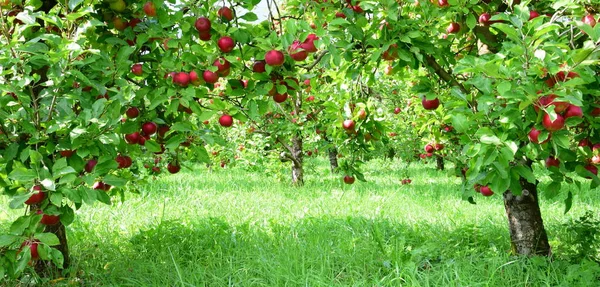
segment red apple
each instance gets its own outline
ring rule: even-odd
[[[494,194],[492,190],[487,186],[482,186],[480,189],[480,193],[484,196],[490,196]]]
[[[54,225],[60,222],[60,217],[56,215],[53,215],[43,214],[40,223],[44,225]],[[40,211],[38,211],[38,214],[42,214],[43,213],[40,209]]]
[[[154,3],[150,1],[149,1],[144,4],[143,9],[145,13],[148,17],[155,17],[156,15],[156,9]]]
[[[449,6],[449,4],[447,0],[438,0],[437,2],[439,7],[445,7]]]
[[[253,72],[258,73],[262,73],[266,71],[265,68],[266,62],[262,60],[258,60],[253,63],[253,67],[252,68]]]
[[[301,48],[305,50],[307,52],[312,53],[317,52],[317,49],[314,43],[314,41],[320,39],[314,34],[309,34],[306,39],[301,45]]]
[[[143,124],[141,128],[144,134],[148,136],[150,136],[157,132],[158,127],[156,123],[152,122],[147,122]]]
[[[308,97],[307,96],[306,101],[311,102],[315,100],[315,97],[312,95]]]
[[[288,49],[288,54],[289,52],[290,57],[296,61],[304,61],[308,56],[308,52],[303,48],[301,43],[297,40],[296,39]]]
[[[95,182],[92,187],[94,190],[98,190],[109,191],[112,186],[101,181],[97,181],[99,182]]]
[[[235,47],[235,42],[232,38],[227,36],[224,36],[220,38],[219,39],[217,43],[217,44],[220,50],[224,53],[228,53],[232,51]]]
[[[38,246],[39,242],[35,240],[27,240],[21,244],[21,248],[19,251],[19,253],[21,249],[26,246],[29,246],[30,248],[31,259],[34,260],[40,259],[39,258]]]
[[[182,87],[187,87],[190,82],[190,77],[188,73],[184,72],[177,72],[173,77],[173,83],[174,83]]]
[[[479,23],[485,26],[489,25],[490,23],[491,15],[489,13],[485,12],[480,15],[478,19]]]
[[[592,165],[588,165],[584,166],[585,169],[589,171],[595,175],[599,174],[598,173],[598,170],[596,166]],[[591,179],[591,177],[587,177],[585,178]]]
[[[583,116],[582,108],[578,106],[573,105],[569,105],[569,107],[567,108],[565,113],[564,116],[565,119],[572,117],[578,117],[582,118]]]
[[[177,163],[172,162],[174,163],[170,163],[167,165],[167,169],[171,174],[175,174],[179,172],[181,168],[181,166]]]
[[[427,98],[425,97],[423,97],[422,102],[423,107],[427,110],[434,110],[438,108],[440,103],[438,98],[436,98],[432,100],[427,100]]]
[[[346,16],[342,11],[338,11],[337,13],[336,11],[335,17],[338,18],[346,18]]]
[[[585,138],[584,138],[579,141],[578,146],[583,147],[588,146],[592,146],[592,144],[589,139]]]
[[[277,93],[272,96],[272,97],[275,102],[279,103],[283,103],[288,98],[288,94],[286,93],[281,94]]]
[[[394,114],[399,114],[401,111],[402,110],[398,107],[395,107],[394,110]]]
[[[450,23],[446,30],[446,33],[451,34],[455,34],[459,32],[460,30],[460,24],[456,23],[457,22],[453,22],[451,23]]]
[[[230,115],[226,114],[224,114],[219,118],[219,122],[221,126],[226,127],[231,127],[233,123],[233,119]]]
[[[134,118],[138,117],[140,112],[138,108],[136,107],[131,107],[127,109],[126,114],[128,118]]]
[[[217,82],[219,78],[219,75],[216,73],[209,70],[205,70],[203,73],[203,78],[205,82],[213,84]]]
[[[426,152],[427,153],[433,153],[435,150],[434,146],[430,144],[427,144],[424,148],[424,149]]]
[[[343,178],[344,183],[349,184],[353,184],[355,182],[355,178],[353,176],[347,175]]]
[[[72,150],[63,150],[59,151],[59,152],[62,157],[71,157],[74,153],[74,151]]]
[[[46,193],[42,191],[42,187],[38,185],[34,185],[32,189],[33,191],[37,191],[37,193],[32,194],[26,202],[25,200],[25,204],[29,205],[38,204],[42,202],[46,197]]]
[[[210,32],[211,28],[211,22],[208,18],[204,17],[201,17],[196,20],[194,25],[198,32]]]
[[[550,118],[549,114],[544,114],[542,121],[543,126],[549,131],[556,131],[562,129],[564,126],[564,117],[559,114],[556,115],[556,118],[553,122]]]
[[[267,65],[274,66],[280,66],[284,63],[285,59],[285,58],[284,54],[280,51],[276,50],[269,50],[265,55],[265,61]]]
[[[532,143],[541,144],[543,144],[549,141],[551,137],[551,134],[549,134],[547,139],[540,143],[539,140],[539,136],[541,132],[534,127],[532,127],[532,128],[528,135],[529,139]]]
[[[132,66],[131,71],[134,75],[139,76],[141,76],[143,73],[142,64],[137,63]]]
[[[131,157],[127,156],[119,155],[114,159],[116,160],[118,164],[118,168],[122,169],[123,168],[127,168],[131,167],[132,163],[132,161]]]
[[[125,135],[125,139],[127,143],[132,144],[138,144],[140,139],[142,137],[139,132],[135,132],[130,134]]]
[[[352,131],[355,129],[355,122],[353,120],[349,119],[345,120],[344,119],[342,126],[345,130]]]
[[[217,68],[217,72],[219,75],[220,76],[226,76],[229,74],[230,66],[231,68],[230,62],[225,59],[225,58],[222,57],[217,59],[213,62],[213,66],[216,66]]]
[[[218,16],[223,20],[227,22],[231,21],[234,17],[234,14],[232,9],[228,7],[223,7],[218,10]]]
[[[205,41],[210,41],[211,37],[211,35],[210,31],[201,31],[203,32],[199,32],[199,36],[200,40]]]
[[[585,15],[582,19],[582,22],[591,26],[591,27],[595,27],[595,26],[597,22],[595,18],[595,15],[591,14],[587,14],[589,15]]]
[[[532,10],[530,12],[529,20],[531,20],[540,16],[541,15],[537,12]]]
[[[549,156],[545,161],[545,166],[548,168],[552,167],[550,166],[559,167],[560,163],[559,159],[556,158],[552,156]]]
[[[97,165],[98,161],[95,159],[92,159],[88,160],[84,168],[85,171],[89,173],[91,173],[96,165]]]

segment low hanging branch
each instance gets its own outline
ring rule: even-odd
[[[434,57],[430,55],[425,56],[428,66],[432,68],[437,75],[446,82],[452,86],[457,87],[465,94],[469,93],[467,89],[453,77],[450,73],[445,70],[439,65]]]

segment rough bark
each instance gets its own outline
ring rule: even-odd
[[[436,168],[439,170],[443,171],[444,169],[444,158],[440,156],[436,156]]]
[[[295,136],[297,137],[292,138],[292,158],[293,156],[292,165],[292,183],[295,185],[300,186],[304,184],[303,175],[304,177],[303,162],[303,139],[299,136]]]
[[[338,153],[337,148],[330,148],[328,151],[329,158],[331,171],[333,173],[337,173],[338,169]]]
[[[548,240],[547,234],[544,227],[539,204],[536,184],[531,184],[521,177],[520,182],[522,189],[522,195],[514,195],[511,191],[506,191],[503,196],[509,227],[511,241],[512,251],[517,254],[529,256],[537,255],[548,256],[552,253]]]

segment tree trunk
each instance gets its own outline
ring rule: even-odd
[[[55,225],[50,225],[46,226],[44,232],[53,233],[59,238],[60,245],[51,247],[58,250],[62,253],[64,260],[62,266],[57,266],[52,263],[53,262],[40,260],[36,261],[35,269],[38,274],[43,277],[53,278],[57,278],[61,277],[59,269],[65,269],[69,268],[70,264],[70,257],[66,234],[66,230],[64,225],[60,222]]]
[[[444,158],[441,156],[436,156],[436,161],[437,169],[443,171],[444,169]]]
[[[330,148],[328,151],[329,158],[331,171],[333,173],[337,173],[338,169],[338,157],[337,159],[338,153],[337,148]]]
[[[297,186],[302,186],[304,183],[303,178],[304,174],[303,165],[303,139],[299,136],[295,136],[297,137],[292,138],[292,152],[293,150],[292,158],[293,156],[292,165],[292,183]]]
[[[529,256],[536,255],[550,256],[551,250],[548,240],[547,234],[544,227],[538,200],[537,185],[529,183],[521,177],[520,182],[522,189],[522,195],[517,196],[508,191],[503,194],[506,213],[507,214],[511,241],[512,251],[517,254]]]
[[[386,158],[390,159],[390,161],[392,161],[396,154],[396,152],[394,148],[389,148],[386,154]]]

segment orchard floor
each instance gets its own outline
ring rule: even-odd
[[[267,172],[250,173],[238,168],[218,168],[211,172],[204,168],[164,177],[144,187],[141,195],[129,195],[125,203],[116,202],[111,206],[98,204],[93,208],[86,206],[79,210],[77,220],[68,227],[73,263],[71,277],[51,285],[88,286],[402,286],[600,286],[600,265],[589,261],[568,261],[561,256],[567,234],[564,224],[583,215],[588,210],[592,210],[597,220],[600,213],[600,191],[594,190],[576,194],[572,211],[564,215],[564,205],[560,199],[542,201],[542,212],[552,245],[556,247],[554,260],[543,258],[524,259],[510,256],[507,224],[500,194],[488,198],[476,197],[476,206],[462,200],[460,181],[449,172],[436,171],[433,165],[414,164],[407,169],[405,164],[379,161],[369,163],[364,168],[368,183],[358,182],[351,186],[342,184],[340,175],[331,175],[324,159],[311,159],[308,165],[306,184],[303,188],[294,188]],[[2,210],[0,214],[0,229],[5,230],[9,219],[18,213]],[[411,185],[401,185],[402,174],[408,174],[412,180]],[[5,197],[0,202],[6,206]]]

